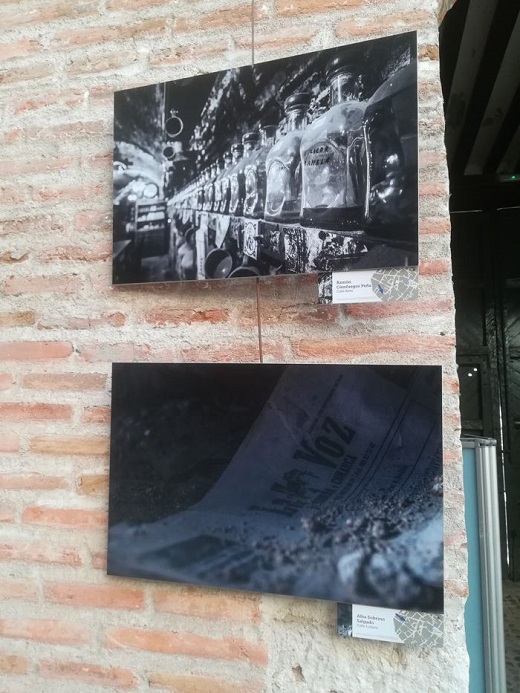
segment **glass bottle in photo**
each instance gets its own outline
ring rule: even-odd
[[[382,237],[403,240],[415,240],[417,232],[417,159],[417,83],[416,64],[412,63],[393,74],[380,86],[369,100],[365,114],[365,133],[367,144],[368,172],[366,208],[366,233]]]
[[[217,161],[216,166],[216,174],[214,182],[214,189],[213,212],[219,212],[220,210],[222,195],[221,181],[226,167],[231,161],[231,158],[227,153],[224,158]],[[225,158],[228,157],[228,160]]]
[[[243,153],[243,146],[240,142],[232,145],[231,150],[231,161],[229,165],[225,170],[221,182],[221,207],[220,211],[223,213],[231,213],[230,207],[231,193],[231,178],[234,168],[238,165]]]
[[[204,199],[204,174],[200,174],[197,180],[197,200],[196,207],[197,211],[203,211]]]
[[[265,203],[266,179],[266,159],[275,141],[276,133],[276,125],[267,125],[260,128],[260,136],[261,134],[260,146],[252,152],[245,164],[245,183],[244,216],[252,218],[263,218]]]
[[[298,93],[286,99],[284,107],[286,116],[287,131],[269,151],[266,161],[266,171],[267,175],[266,192],[265,219],[279,222],[292,223],[298,222],[301,211],[301,166],[300,145],[307,122],[306,115],[310,100],[310,93]]]
[[[255,132],[247,132],[242,139],[243,144],[242,151],[242,156],[232,170],[230,177],[230,202],[229,209],[230,213],[236,216],[242,216],[245,196],[245,167],[251,154],[259,143],[259,135]]]
[[[363,127],[365,104],[358,99],[358,74],[341,53],[330,61],[325,69],[329,92],[329,109],[310,124],[306,130],[301,142],[302,174],[302,208],[301,225],[341,231],[362,228],[364,218],[366,190],[366,152]]]
[[[204,211],[212,211],[214,202],[214,183],[217,173],[217,168],[215,163],[208,170],[208,176],[207,174],[204,190]]]

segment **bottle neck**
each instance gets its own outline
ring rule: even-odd
[[[271,147],[275,144],[276,130],[276,126],[266,126],[261,129],[261,147]]]
[[[358,95],[358,89],[354,79],[350,73],[342,73],[340,72],[333,76],[329,81],[329,89],[330,105],[331,107],[339,103],[349,100],[357,99]]]
[[[307,121],[306,113],[306,109],[301,109],[292,109],[287,112],[287,131],[299,130],[305,128]]]

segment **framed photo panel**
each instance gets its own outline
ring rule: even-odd
[[[443,544],[441,393],[441,368],[436,366],[288,365],[243,364],[113,364],[113,375],[108,550],[109,574],[330,600],[401,610],[441,612],[443,607]]]
[[[412,32],[243,67],[117,92],[114,98],[113,215],[113,280],[115,284],[222,279],[274,275],[410,267],[418,265],[417,46],[416,32]]]

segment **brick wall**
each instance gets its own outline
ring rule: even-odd
[[[378,643],[341,640],[334,635],[335,605],[313,601],[229,593],[105,577],[110,383],[111,361],[258,360],[255,282],[223,288],[220,284],[116,289],[110,286],[112,95],[114,90],[245,64],[250,59],[250,4],[241,0],[78,0],[4,0],[0,5],[0,150],[0,585],[0,688],[11,693],[25,691],[161,690],[182,693],[345,693],[349,691],[466,691],[468,673],[462,612],[467,592],[453,306],[442,107],[438,70],[438,14],[446,4],[431,0],[257,0],[256,61],[412,29],[419,30],[421,213],[421,298],[415,303],[318,307],[314,278],[295,278],[261,282],[264,359],[272,361],[331,361],[365,363],[441,363],[445,369],[446,637],[443,649],[430,653]]]

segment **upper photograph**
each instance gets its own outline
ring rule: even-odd
[[[113,284],[206,280],[413,266],[418,265],[417,33],[407,33],[205,75],[117,92],[114,99],[113,219]]]

